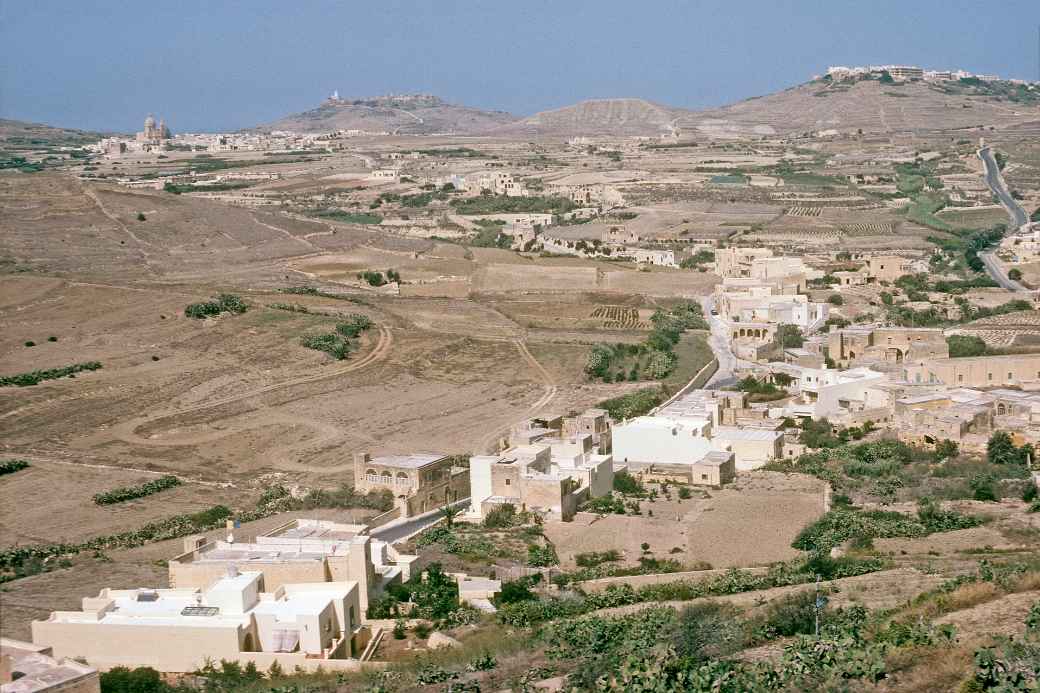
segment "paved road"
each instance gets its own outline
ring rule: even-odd
[[[991,149],[987,146],[979,150],[978,154],[984,163],[986,170],[985,179],[990,188],[1007,210],[1013,222],[1012,233],[1028,222],[1028,216],[1025,211],[1011,195],[1005,185],[998,165]]]
[[[980,149],[978,153],[986,168],[985,179],[991,190],[997,197],[1008,212],[1013,226],[1008,233],[1013,234],[1028,223],[1028,217],[1025,211],[1010,194],[1003,180],[999,167],[991,149],[987,146]],[[978,254],[985,266],[988,274],[1003,288],[1016,292],[1029,292],[1030,290],[1007,276],[1005,269],[991,251]]]
[[[992,252],[979,253],[979,257],[985,266],[988,274],[1002,287],[1010,291],[1017,292],[1029,292],[1032,291],[1018,282],[1009,278],[1005,272],[1005,269]]]
[[[720,389],[736,384],[734,372],[741,364],[732,351],[727,322],[719,316],[710,314],[715,305],[711,296],[702,299],[703,310],[711,329],[710,334],[707,341],[719,364],[718,370],[705,385],[705,389]]]
[[[396,520],[371,531],[372,537],[389,543],[393,543],[407,539],[439,521],[443,516],[442,511],[438,509],[424,514],[405,519]],[[470,499],[466,498],[453,503],[452,506],[464,510],[470,503]]]

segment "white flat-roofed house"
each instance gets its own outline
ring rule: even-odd
[[[195,671],[211,659],[254,663],[263,671],[276,661],[285,669],[356,669],[357,661],[350,658],[361,644],[356,638],[362,634],[358,587],[356,582],[327,582],[284,585],[272,592],[260,592],[261,573],[233,571],[204,590],[194,588],[103,590],[97,597],[84,599],[82,611],[55,611],[46,620],[32,621],[33,643],[50,647],[57,656],[81,658],[102,670],[117,666],[153,668],[161,672],[184,673]]]
[[[581,503],[591,498],[609,494],[613,486],[613,460],[611,455],[593,453],[593,435],[586,433],[570,439],[544,439],[536,443],[515,446],[496,455],[474,456],[470,458],[471,502],[471,517],[480,518],[495,507],[510,503],[519,510],[537,511],[555,519],[569,521]]]
[[[231,567],[241,572],[256,571],[262,574],[260,588],[268,593],[288,584],[350,581],[358,583],[361,609],[366,611],[370,598],[377,596],[392,582],[407,580],[411,574],[411,566],[418,557],[399,554],[384,542],[371,538],[368,525],[353,525],[313,519],[295,519],[250,542],[232,541],[208,541],[202,536],[188,537],[185,541],[185,552],[168,561],[170,587],[204,589],[224,577]]]

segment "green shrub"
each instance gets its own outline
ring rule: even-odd
[[[8,460],[0,461],[0,475],[10,474],[27,468],[31,465],[25,460],[15,459],[13,460]]]
[[[216,316],[222,313],[241,314],[247,311],[248,306],[239,296],[232,294],[221,294],[213,301],[190,304],[185,308],[185,316],[195,319],[202,319]]]
[[[646,488],[632,475],[626,471],[620,471],[614,475],[613,482],[613,490],[623,494],[640,496],[641,497],[646,495]]]
[[[22,387],[35,385],[42,381],[67,377],[74,377],[77,373],[97,370],[103,368],[100,362],[92,361],[53,369],[32,371],[11,376],[0,376],[0,387],[12,385]]]
[[[350,344],[337,333],[327,333],[304,337],[300,343],[305,347],[324,352],[334,359],[339,360],[346,359],[350,351]]]
[[[136,486],[122,487],[95,494],[93,498],[94,503],[100,505],[114,504],[154,494],[180,485],[181,481],[178,477],[171,475],[166,475],[154,480]]]

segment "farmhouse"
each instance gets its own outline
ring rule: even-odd
[[[934,328],[870,327],[851,327],[829,332],[827,341],[828,355],[839,366],[846,367],[855,363],[881,362],[900,363],[910,360],[949,357],[949,349],[942,330]]]
[[[469,484],[468,469],[456,467],[452,457],[440,454],[420,454],[372,457],[367,453],[354,454],[354,475],[356,488],[363,492],[386,489],[393,493],[402,516],[406,517],[425,512],[455,501],[464,496]]]
[[[903,371],[903,380],[908,383],[917,384],[940,384],[956,387],[989,387],[1040,382],[1040,354],[1017,354],[1015,355],[925,359],[917,363],[907,364]]]

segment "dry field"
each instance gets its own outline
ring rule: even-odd
[[[642,516],[608,515],[592,521],[584,514],[571,523],[546,523],[546,535],[554,544],[565,568],[574,566],[574,556],[580,552],[620,550],[626,564],[636,564],[646,541],[656,557],[673,559],[685,564],[706,561],[716,568],[756,566],[793,558],[801,554],[789,545],[802,528],[823,514],[823,482],[810,477],[766,472],[752,472],[739,475],[735,483],[720,490],[710,490],[705,498],[679,499],[673,488],[672,500],[640,501]]]

